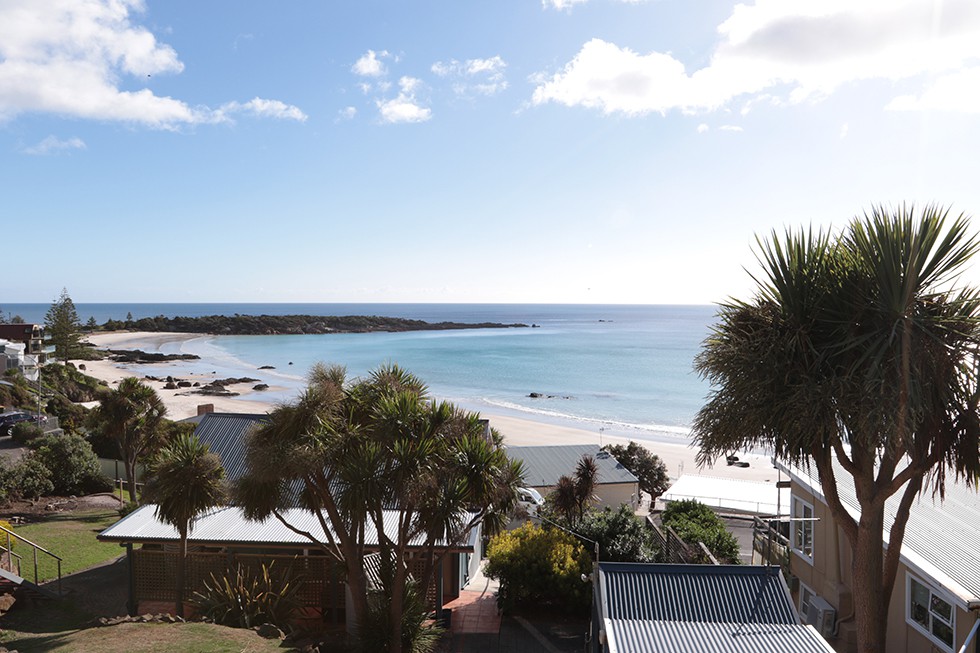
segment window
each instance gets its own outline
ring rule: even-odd
[[[813,506],[794,496],[792,502],[792,515],[793,521],[791,521],[792,549],[802,557],[812,564],[813,560],[813,549],[814,511]]]
[[[808,615],[811,601],[815,595],[813,591],[804,584],[800,583],[800,602],[799,607],[801,619],[804,624],[808,624]]]
[[[908,602],[907,607],[907,622],[935,642],[948,650],[953,650],[955,627],[955,616],[952,603],[945,597],[931,588],[922,581],[909,574],[907,589]]]

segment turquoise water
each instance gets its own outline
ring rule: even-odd
[[[221,375],[250,376],[285,389],[271,393],[276,400],[288,400],[301,388],[307,370],[318,361],[345,365],[350,376],[364,375],[382,363],[393,362],[407,368],[425,380],[434,394],[474,410],[513,415],[639,437],[687,439],[689,427],[709,388],[692,370],[693,360],[714,319],[714,306],[450,305],[388,304],[229,304],[79,305],[82,320],[91,314],[100,322],[110,317],[121,319],[130,310],[136,318],[146,315],[263,314],[375,314],[438,321],[526,323],[538,325],[534,328],[395,333],[276,336],[201,336],[183,344],[181,351],[200,355],[204,360],[183,366],[181,373],[214,371]],[[276,370],[256,370],[261,365],[273,365]],[[161,350],[172,353],[178,348],[170,344]],[[547,395],[537,399],[527,396],[532,392]]]

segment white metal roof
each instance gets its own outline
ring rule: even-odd
[[[900,558],[908,566],[953,596],[964,610],[980,603],[980,489],[963,484],[950,481],[946,485],[945,501],[933,496],[928,481],[911,507]],[[853,517],[858,518],[860,514],[852,477],[835,462],[834,466],[838,492],[842,501]],[[826,503],[815,465],[803,470],[780,465],[793,479],[821,501]],[[888,530],[893,522],[904,486],[886,502],[883,542],[888,543]]]
[[[737,479],[728,479],[697,475],[683,475],[659,498],[664,501],[694,499],[713,508],[719,508],[748,513],[774,515],[788,511],[790,500],[790,488],[779,490],[774,483],[770,483]]]
[[[310,540],[283,525],[279,520],[271,516],[263,521],[252,521],[247,519],[239,507],[221,507],[194,519],[188,541],[192,543],[210,545],[223,545],[310,546]],[[129,542],[163,542],[180,540],[176,528],[154,517],[156,505],[145,505],[99,534],[98,539],[102,541]],[[287,522],[299,530],[309,533],[320,542],[327,542],[326,536],[315,514],[299,508],[284,510],[283,515]],[[384,529],[394,539],[396,535],[399,510],[386,510],[384,514]],[[451,549],[469,551],[473,550],[480,528],[471,531],[466,542]],[[365,541],[368,546],[378,546],[377,532],[369,523],[365,529]],[[418,537],[411,545],[420,546],[425,542]],[[440,541],[436,546],[444,546]]]

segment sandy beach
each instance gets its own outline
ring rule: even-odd
[[[663,460],[673,480],[685,473],[750,481],[776,482],[777,474],[768,457],[754,454],[739,454],[740,460],[750,463],[748,468],[728,466],[723,458],[710,467],[697,468],[696,449],[685,444],[637,440]],[[507,443],[516,446],[526,445],[601,444],[628,444],[629,438],[616,435],[604,435],[588,430],[506,415],[497,415],[483,411],[482,415],[504,436]],[[252,390],[252,384],[235,384],[228,389],[241,394],[235,397],[220,397],[191,394],[188,388],[165,390],[163,381],[145,381],[156,390],[167,406],[170,419],[181,419],[196,415],[200,405],[213,404],[215,412],[260,413],[272,411],[276,402],[262,396],[262,392]],[[165,378],[171,376],[204,384],[214,378],[206,373],[178,374],[179,364],[170,363],[122,364],[107,360],[85,362],[86,373],[114,386],[126,376]],[[100,349],[134,349],[136,344],[145,351],[157,351],[165,345],[173,345],[194,338],[195,334],[173,333],[117,332],[91,335],[86,339]]]

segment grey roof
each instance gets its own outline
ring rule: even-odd
[[[967,484],[948,481],[946,485],[944,500],[933,496],[928,482],[911,507],[902,548],[902,560],[960,599],[964,608],[970,601],[980,601],[980,547],[976,546],[980,538],[980,490]],[[835,460],[835,472],[838,492],[842,501],[856,517],[860,514],[852,476],[843,470]],[[785,469],[816,496],[824,500],[815,464],[806,469]],[[905,487],[887,500],[885,519],[885,542]]]
[[[208,413],[202,417],[194,432],[201,442],[206,443],[211,451],[219,456],[228,481],[237,481],[245,472],[246,438],[250,432],[268,420],[270,416],[263,414]]]
[[[240,508],[230,506],[215,509],[193,520],[188,542],[212,546],[223,545],[274,546],[310,546],[310,540],[283,525],[279,520],[272,516],[262,521],[252,521],[247,519]],[[156,506],[151,504],[143,506],[98,535],[99,541],[122,542],[164,542],[179,541],[179,535],[176,529],[155,517]],[[315,514],[299,508],[293,508],[282,511],[284,519],[295,528],[311,534],[320,542],[326,542],[327,538]],[[394,540],[397,536],[399,511],[386,509],[383,520],[384,529]],[[365,526],[364,540],[367,546],[378,546],[377,532],[371,523]],[[470,532],[468,542],[451,548],[453,550],[472,551],[480,530],[476,528]],[[423,538],[416,538],[410,546],[420,546],[424,544]]]
[[[610,651],[653,652],[686,651],[716,651],[756,653],[796,651],[811,653],[827,653],[832,650],[816,631],[800,622],[778,567],[727,565],[685,565],[618,563],[599,563],[599,591],[600,611]]]
[[[511,459],[523,461],[525,466],[524,478],[527,485],[533,487],[548,487],[555,486],[562,475],[572,475],[583,455],[590,455],[595,457],[599,472],[598,484],[638,483],[636,477],[607,452],[602,451],[598,445],[562,445],[558,446],[531,446],[507,447],[507,454]]]

